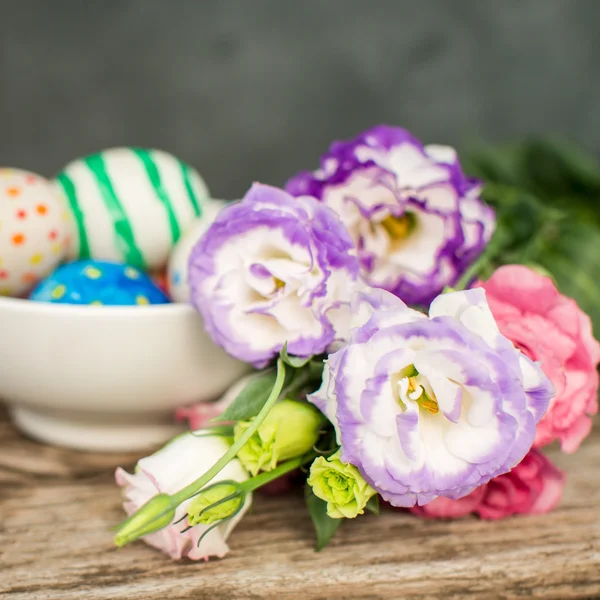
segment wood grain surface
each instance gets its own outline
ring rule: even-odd
[[[18,600],[45,599],[128,600],[252,599],[265,598],[274,600],[351,598],[356,599],[498,599],[543,598],[560,600],[600,598],[600,431],[597,427],[578,454],[569,456],[550,451],[559,466],[569,472],[569,483],[561,507],[550,515],[487,522],[472,518],[449,522],[421,520],[402,512],[386,510],[378,517],[371,515],[345,523],[330,546],[318,554],[313,549],[313,533],[300,496],[257,497],[254,508],[230,537],[231,552],[227,558],[206,563],[174,562],[141,542],[115,551],[109,529],[121,519],[120,494],[111,477],[116,464],[131,465],[137,457],[89,454],[48,447],[26,439],[16,432],[0,409],[0,597]]]

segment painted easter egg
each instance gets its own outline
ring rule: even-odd
[[[216,217],[221,208],[228,203],[220,200],[213,200],[211,204],[207,204],[206,209],[201,217],[196,220],[189,230],[180,240],[173,251],[169,260],[168,267],[168,289],[174,302],[188,302],[190,292],[187,279],[188,262],[189,256],[193,247],[209,227]]]
[[[70,163],[55,178],[55,186],[64,197],[73,217],[76,227],[70,258],[109,260],[121,262],[147,270],[159,270],[165,267],[171,250],[193,221],[201,215],[209,194],[205,182],[196,170],[166,152],[132,147],[118,147],[81,158]]]
[[[27,171],[9,168],[0,168],[0,295],[11,296],[21,296],[27,293],[37,282],[51,273],[66,254],[71,232],[70,217],[61,200],[54,192],[51,183],[43,177]]]
[[[149,276],[136,267],[113,262],[92,260],[82,260],[60,266],[47,278],[38,284],[30,296],[30,300],[55,303],[86,305],[135,305],[164,304],[169,302],[167,296],[157,287]]]

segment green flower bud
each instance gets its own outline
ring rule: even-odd
[[[307,403],[285,399],[274,405],[263,422],[249,440],[239,451],[237,455],[245,468],[254,476],[260,471],[269,471],[274,469],[279,462],[291,459],[303,455],[312,449],[318,439],[320,429],[323,423],[323,416],[315,407]],[[234,440],[238,439],[251,425],[252,420],[240,421],[234,427]]]
[[[173,521],[175,514],[175,509],[171,497],[167,494],[162,493],[153,497],[124,522],[117,532],[114,540],[116,547],[121,547],[144,536],[155,532],[167,526]]]
[[[223,481],[210,486],[201,491],[198,495],[194,497],[187,507],[188,519],[189,525],[194,526],[198,524],[209,525],[230,517],[240,510],[244,503],[245,499],[245,495],[238,484],[232,481]]]
[[[319,457],[312,463],[308,480],[308,484],[312,487],[313,493],[321,499],[327,502],[327,515],[332,518],[353,518],[362,513],[369,499],[377,493],[364,479],[356,467],[340,460],[339,451],[327,459]]]

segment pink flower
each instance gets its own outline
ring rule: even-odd
[[[409,508],[409,511],[419,516],[427,518],[450,519],[464,517],[470,514],[474,514],[481,503],[488,485],[497,479],[490,480],[492,481],[477,488],[467,495],[457,500],[454,500],[440,496],[429,503],[422,506],[416,505]],[[504,475],[497,478],[498,479],[504,477]]]
[[[427,518],[457,518],[472,514],[478,514],[481,518],[495,520],[517,514],[540,514],[549,512],[557,506],[562,496],[566,481],[565,474],[555,466],[538,450],[532,449],[519,464],[509,472],[493,479],[486,484],[476,489],[467,496],[457,500],[440,497],[423,506],[415,506],[409,509],[414,514]]]
[[[199,431],[194,434],[187,433],[175,438],[159,451],[138,461],[134,474],[128,473],[119,467],[115,474],[116,482],[123,490],[125,512],[130,515],[158,493],[174,493],[189,484],[202,475],[229,449],[229,444],[225,438]],[[188,524],[184,518],[189,500],[181,504],[177,509],[173,523],[161,530],[142,538],[143,541],[167,554],[173,559],[207,560],[212,556],[223,557],[229,550],[226,540],[251,504],[251,494],[248,494],[245,505],[239,513],[228,521],[224,521],[207,534],[199,544],[201,537],[207,530],[210,525],[198,525],[182,533]],[[235,459],[228,463],[214,481],[224,480],[245,481],[249,476],[238,460]]]
[[[523,265],[508,265],[498,269],[488,281],[476,284],[485,289],[490,308],[502,334],[531,359],[540,363],[543,370],[555,387],[556,395],[537,427],[535,446],[541,447],[557,439],[561,444],[562,450],[568,453],[575,452],[584,438],[589,434],[592,424],[589,416],[598,411],[598,389],[599,379],[597,368],[600,358],[600,345],[593,337],[590,319],[577,305],[575,301],[560,294],[551,279]]]

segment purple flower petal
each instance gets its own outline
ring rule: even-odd
[[[225,207],[193,249],[189,261],[189,277],[192,303],[202,315],[207,331],[214,341],[235,357],[259,367],[265,366],[286,344],[289,354],[306,357],[324,352],[336,337],[336,330],[326,314],[331,308],[349,304],[353,285],[358,283],[358,262],[352,252],[353,244],[340,220],[333,211],[313,198],[305,197],[298,199],[276,188],[255,183],[241,202]]]
[[[392,301],[385,292],[377,291],[370,300],[365,294],[353,304],[360,324],[352,333],[349,341],[329,358],[331,366],[322,387],[312,400],[335,422],[343,460],[356,466],[368,483],[393,505],[406,507],[429,502],[438,495],[457,499],[518,464],[529,450],[534,440],[536,425],[552,397],[552,388],[542,372],[529,362],[499,333],[482,294],[458,292],[433,304],[430,318],[409,309],[400,300]]]
[[[465,176],[455,151],[449,147],[433,145],[425,146],[409,132],[401,128],[379,125],[365,131],[351,140],[334,142],[327,153],[321,157],[321,167],[314,172],[304,171],[291,178],[286,185],[287,191],[296,196],[312,195],[337,212],[349,231],[357,250],[363,276],[369,284],[389,290],[409,304],[426,306],[448,285],[453,285],[487,245],[494,230],[495,218],[493,210],[479,199],[481,182]],[[415,225],[409,233],[390,234],[391,219],[400,219],[409,213]],[[430,219],[434,214],[438,221]]]

